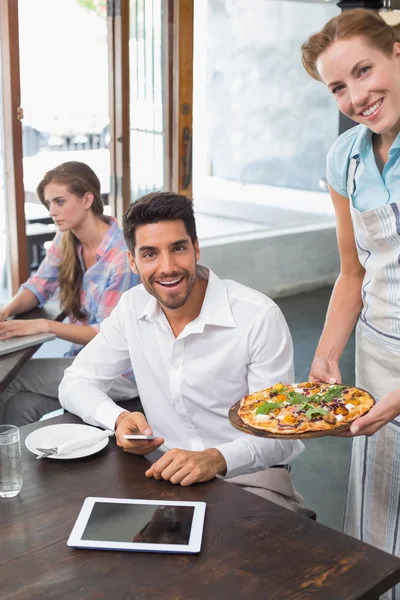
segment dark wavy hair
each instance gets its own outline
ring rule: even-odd
[[[186,231],[194,245],[197,239],[196,225],[194,216],[193,201],[185,196],[170,192],[152,192],[143,197],[131,205],[125,213],[123,217],[123,232],[128,249],[133,255],[136,242],[136,230],[139,226],[156,223],[162,221],[166,221],[183,220]]]

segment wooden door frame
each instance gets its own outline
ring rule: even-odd
[[[108,94],[109,116],[109,129],[110,141],[109,145],[110,161],[110,175],[108,201],[111,211],[112,216],[116,216],[116,193],[115,170],[115,146],[114,141],[116,136],[115,131],[115,91],[114,69],[115,55],[114,46],[115,42],[114,31],[114,0],[107,0],[107,11],[106,15],[107,29],[108,66]]]
[[[21,107],[19,49],[18,2],[14,0],[2,0],[0,10],[0,37],[2,69],[2,81],[3,119],[4,142],[3,155],[5,180],[4,187],[6,209],[6,228],[11,274],[12,294],[16,293],[19,287],[29,276],[28,254],[25,219],[25,198],[23,180],[23,164],[22,127],[21,120],[23,116]]]
[[[165,75],[164,79],[165,91],[165,188],[192,197],[192,166],[191,162],[193,122],[193,29],[194,0],[161,0],[164,4],[164,55]],[[124,212],[131,202],[130,161],[130,88],[129,65],[130,21],[130,0],[109,0],[108,12],[110,100],[111,168],[110,202],[114,213],[120,223]]]
[[[129,111],[130,106],[129,91],[129,37],[130,31],[129,8],[129,0],[109,0],[107,4],[107,17],[109,56],[109,94],[110,116],[110,187],[109,202],[112,208],[112,212],[120,224],[122,223],[122,216],[130,201],[130,134]]]
[[[115,142],[114,149],[115,153],[116,209],[116,215],[120,223],[122,223],[122,216],[130,202],[130,114],[129,65],[130,13],[129,0],[116,0],[116,10],[114,20],[114,31],[115,43],[114,50],[115,62],[114,67],[115,89]]]
[[[192,197],[192,155],[193,133],[193,52],[194,30],[194,0],[170,0],[170,6],[168,10],[168,18],[171,32],[169,37],[171,54],[169,62],[171,88],[168,96],[170,104],[171,124],[170,147],[171,173],[171,190],[187,196]]]

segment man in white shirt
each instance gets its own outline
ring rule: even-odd
[[[128,246],[131,269],[140,276],[142,284],[126,292],[108,319],[103,322],[99,333],[79,354],[71,367],[67,369],[59,389],[61,405],[90,424],[116,430],[117,445],[134,454],[147,454],[162,446],[163,456],[146,471],[146,475],[184,486],[221,476],[252,491],[290,508],[296,508],[301,501],[284,467],[304,449],[301,442],[253,437],[234,429],[229,423],[228,412],[231,405],[244,396],[279,382],[294,382],[292,340],[283,315],[273,301],[262,294],[233,281],[222,281],[208,268],[198,264],[199,250],[192,201],[183,196],[166,192],[156,192],[146,196],[131,206],[124,216],[124,235]],[[114,380],[132,365],[144,413],[124,411],[107,396]],[[159,437],[152,441],[133,441],[122,439],[124,434],[153,433]]]

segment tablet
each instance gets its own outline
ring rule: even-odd
[[[204,502],[194,502],[128,499],[88,497],[85,500],[67,543],[70,547],[97,549],[133,551],[190,553],[200,552],[206,505]]]

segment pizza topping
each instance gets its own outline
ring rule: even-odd
[[[316,407],[312,407],[307,410],[305,414],[308,419],[320,418],[322,415],[322,417],[329,414],[329,413],[330,412],[325,409]]]
[[[299,393],[293,392],[289,392],[285,395],[287,396],[287,400],[291,405],[302,404],[307,403],[307,398],[303,395]]]
[[[349,414],[349,410],[344,406],[340,406],[334,409],[335,414],[342,415],[347,415]]]
[[[330,402],[335,398],[340,398],[344,388],[345,390],[345,386],[338,385],[336,386],[332,386],[327,393],[324,394],[323,398],[326,402]]]
[[[352,405],[354,406],[358,406],[360,404],[360,400],[357,398],[352,397],[351,400]]]
[[[283,402],[287,401],[287,396],[284,394],[278,394],[275,398],[275,402]]]
[[[256,410],[256,414],[268,414],[278,408],[278,409],[281,408],[281,403],[277,402],[275,402],[267,401],[258,406]]]
[[[329,413],[329,414],[323,416],[322,419],[326,422],[333,425],[336,424],[337,419],[333,414]]]
[[[293,424],[297,423],[297,418],[294,416],[289,414],[284,417],[283,422],[285,424]]]
[[[280,430],[284,429],[288,429],[291,430],[295,428],[297,428],[305,421],[299,420],[293,423],[289,423],[279,422],[278,425]]]
[[[348,403],[344,406],[349,410],[352,410],[350,409],[354,408],[354,404],[350,403]]]
[[[274,385],[273,388],[274,390],[281,391],[284,389],[284,385],[281,383]]]

